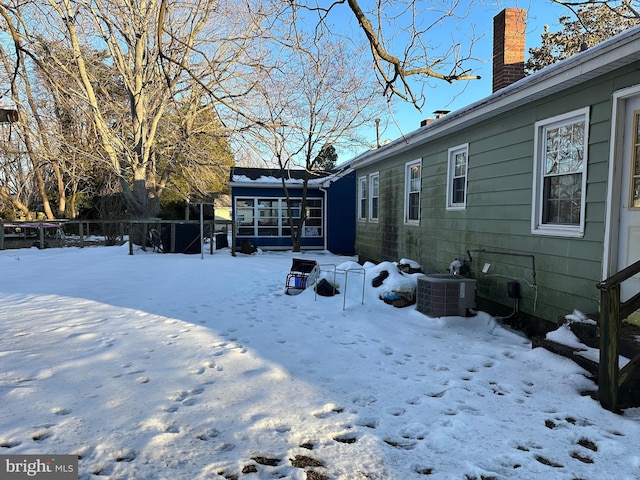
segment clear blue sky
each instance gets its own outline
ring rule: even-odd
[[[381,117],[382,132],[381,141],[393,140],[418,128],[422,120],[433,116],[432,111],[443,110],[455,111],[490,95],[492,82],[492,49],[493,17],[505,8],[517,7],[527,9],[526,57],[529,48],[539,46],[544,25],[548,24],[551,31],[557,31],[561,28],[558,21],[559,16],[572,14],[569,10],[547,0],[517,0],[509,1],[503,0],[499,2],[484,2],[476,5],[469,17],[455,32],[443,31],[442,43],[473,25],[476,37],[481,37],[474,47],[473,55],[481,61],[473,63],[474,73],[481,76],[480,80],[456,83],[451,85],[443,81],[429,80],[430,87],[425,89],[426,101],[421,113],[412,105],[396,100],[390,113]],[[375,125],[365,133],[369,142],[375,145]],[[345,154],[338,162],[349,160],[349,154]]]

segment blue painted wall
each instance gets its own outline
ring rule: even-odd
[[[330,188],[327,189],[327,214],[328,218],[327,225],[327,249],[333,253],[344,255],[355,255],[356,225],[356,172],[353,171],[331,184]]]
[[[327,194],[326,199],[324,192],[315,188],[310,188],[307,193],[307,198],[325,198],[325,205],[328,218],[324,218],[324,234],[327,238],[326,245],[328,250],[335,254],[350,255],[355,254],[356,188],[356,179],[355,172],[352,172],[331,183],[326,190]],[[255,186],[238,186],[232,187],[233,218],[236,219],[235,202],[236,197],[249,197],[278,198],[285,197],[284,189],[280,187]],[[246,237],[236,238],[236,247],[240,248],[242,240],[249,240],[254,246],[262,248],[292,248],[290,237]],[[302,237],[300,247],[310,249],[325,249],[324,237]],[[302,189],[289,189],[290,197],[302,197]]]

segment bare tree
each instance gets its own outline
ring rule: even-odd
[[[318,0],[314,2],[291,2],[295,17],[307,17],[304,12],[312,12],[317,15],[317,32],[323,31],[335,36],[345,35],[332,24],[333,16],[344,15],[340,10],[346,8],[355,19],[369,47],[374,70],[387,98],[399,97],[420,109],[425,101],[425,82],[411,82],[412,78],[441,80],[449,83],[479,79],[472,71],[472,65],[475,60],[472,52],[476,39],[472,26],[456,38],[442,39],[442,26],[449,25],[453,31],[461,21],[465,20],[478,1],[442,0],[431,1],[409,0],[377,0],[365,3],[357,0],[340,0],[326,3]]]
[[[86,105],[103,151],[120,180],[121,189],[132,216],[140,218],[156,214],[162,182],[157,176],[167,173],[154,170],[158,129],[172,101],[180,96],[193,84],[199,85],[210,94],[217,93],[219,99],[226,99],[236,93],[231,82],[253,36],[252,28],[238,3],[209,0],[151,0],[147,2],[122,2],[118,0],[34,0],[20,3],[16,0],[10,4],[0,4],[0,12],[21,27],[11,32],[21,52],[41,61],[47,56],[46,70],[54,69],[61,73],[48,77],[55,87],[70,98],[78,99]],[[106,59],[118,77],[128,105],[126,117],[114,117],[114,98],[104,89],[99,75],[95,75],[93,61],[88,46],[104,48]],[[54,41],[59,48],[53,50],[48,47]],[[65,85],[58,80],[63,77],[67,79]],[[67,58],[73,58],[73,65],[69,65]]]
[[[327,145],[338,147],[346,144],[363,143],[358,134],[362,126],[370,123],[380,112],[382,101],[376,82],[366,71],[367,66],[361,63],[361,53],[347,43],[297,34],[291,40],[291,48],[282,50],[276,68],[266,72],[255,90],[255,110],[256,128],[251,132],[257,135],[258,141],[254,143],[264,158],[275,162],[282,172],[282,183],[286,196],[288,211],[288,219],[294,251],[299,251],[307,217],[307,194],[309,181],[318,175],[318,163],[325,158],[321,154]],[[307,173],[301,185],[302,197],[293,199],[286,181],[288,170],[301,169]]]

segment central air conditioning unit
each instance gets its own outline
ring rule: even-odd
[[[469,316],[469,309],[476,309],[476,280],[467,278],[460,275],[444,274],[432,274],[418,277],[416,307],[418,311],[430,317],[453,316]]]

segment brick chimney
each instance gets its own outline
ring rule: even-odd
[[[525,36],[527,12],[523,9],[509,8],[504,10],[494,17],[493,24],[493,93],[523,78],[524,78]]]

